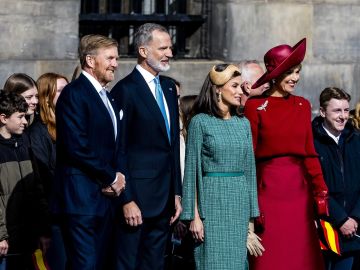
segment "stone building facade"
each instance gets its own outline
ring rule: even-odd
[[[270,47],[284,43],[293,45],[303,37],[307,37],[307,52],[297,93],[306,97],[314,104],[314,113],[318,105],[318,96],[322,89],[328,86],[342,87],[352,95],[352,106],[360,99],[360,16],[360,0],[208,0],[209,10],[207,21],[209,59],[199,60],[174,60],[171,69],[167,75],[174,77],[183,83],[183,94],[197,93],[210,67],[217,62],[235,62],[245,59],[257,59],[261,61],[264,54]],[[24,72],[36,78],[44,72],[52,71],[64,74],[70,79],[77,62],[77,50],[79,31],[80,0],[0,0],[0,31],[2,35],[0,50],[0,88],[4,83],[6,78],[14,72]],[[122,78],[130,72],[135,63],[135,59],[121,59],[116,79]],[[188,2],[196,8],[201,0],[192,0]],[[195,42],[189,46],[197,46]]]

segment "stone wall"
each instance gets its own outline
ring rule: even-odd
[[[314,113],[318,106],[318,96],[322,89],[328,86],[339,86],[350,92],[353,98],[352,105],[360,99],[360,16],[360,0],[212,0],[211,13],[209,18],[210,50],[213,60],[174,60],[169,74],[183,83],[183,94],[197,93],[200,89],[204,79],[211,66],[219,61],[236,62],[245,59],[261,59],[268,49],[282,43],[293,45],[303,37],[307,37],[307,52],[297,93],[306,97],[314,104]],[[78,27],[78,16],[80,9],[80,0],[0,0],[0,30],[3,35],[0,50],[0,88],[7,77],[14,72],[24,72],[36,78],[43,73],[50,71],[61,73],[70,78],[77,63]],[[120,59],[120,65],[117,75],[117,80],[123,77],[132,70],[136,59]],[[198,0],[188,1],[196,7],[200,4]]]
[[[360,99],[360,16],[360,0],[228,0],[215,0],[212,5],[211,30],[213,36],[211,46],[212,54],[215,58],[230,62],[236,62],[242,59],[257,59],[261,61],[267,50],[277,45],[285,43],[293,45],[303,38],[307,37],[307,51],[303,66],[301,81],[297,89],[297,93],[310,99],[314,106],[315,111],[318,106],[318,95],[326,86],[335,86],[343,88],[352,95],[352,105]]]
[[[69,71],[65,71],[64,66],[72,66],[72,63],[77,56],[78,36],[78,16],[80,8],[80,0],[46,0],[31,0],[0,0],[0,31],[2,34],[0,50],[0,87],[2,87],[7,77],[13,73],[18,72],[24,72],[36,78],[43,72],[42,66],[46,66],[46,62],[58,60],[60,66],[51,71],[61,71],[68,75]],[[66,63],[68,59],[70,63]]]

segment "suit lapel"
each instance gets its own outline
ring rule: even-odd
[[[96,108],[102,113],[102,120],[103,118],[105,122],[106,120],[114,133],[114,127],[111,118],[107,109],[99,94],[89,80],[82,74],[79,76],[83,76],[80,78],[83,79],[88,84],[87,89],[89,89],[89,92],[90,100],[95,103]],[[115,113],[115,111],[114,102],[111,102],[111,98],[108,94],[108,98],[113,107]],[[117,118],[116,116],[117,123],[119,123]],[[119,126],[119,124],[116,125]],[[119,134],[119,132],[116,133]]]
[[[156,122],[160,125],[161,129],[166,137],[167,139],[167,132],[163,116],[157,103],[147,83],[138,70],[135,68],[133,72],[133,79],[139,86],[140,84],[139,91],[139,95],[144,101],[144,102],[151,114],[153,116],[156,118]],[[168,101],[167,99],[168,107],[169,105]],[[169,110],[170,112],[170,108],[169,106]]]

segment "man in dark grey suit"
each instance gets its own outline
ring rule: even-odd
[[[138,55],[138,64],[128,76],[116,84],[111,92],[119,109],[120,121],[120,159],[126,171],[127,187],[121,196],[122,204],[120,215],[116,242],[118,248],[117,252],[116,269],[128,270],[132,269],[151,270],[163,269],[163,263],[166,241],[168,237],[170,226],[179,216],[182,210],[181,203],[181,188],[179,154],[179,120],[176,88],[173,82],[169,80],[159,81],[159,72],[169,70],[169,61],[172,56],[172,45],[170,36],[166,29],[160,25],[147,23],[139,27],[135,35],[135,45]]]
[[[108,97],[105,88],[108,83],[114,79],[114,73],[117,67],[118,52],[116,40],[98,35],[86,35],[81,40],[79,50],[82,72],[79,78],[67,85],[62,92],[58,100],[56,108],[57,140],[57,156],[55,188],[56,192],[57,211],[63,215],[62,229],[68,261],[69,269],[78,270],[103,269],[103,259],[107,250],[108,238],[111,227],[113,197],[120,195],[125,186],[125,178],[119,171],[119,164],[117,160],[117,139],[119,131],[119,118],[114,105]]]

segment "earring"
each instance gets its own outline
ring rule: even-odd
[[[221,93],[223,92],[219,92],[217,96],[218,103],[219,102],[223,101],[222,100]]]

